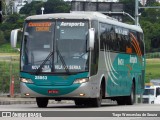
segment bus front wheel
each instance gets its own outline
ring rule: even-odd
[[[93,101],[91,102],[91,106],[96,107],[100,107],[101,105],[103,92],[104,92],[102,88],[102,86],[101,84],[100,90],[100,94],[98,98],[94,98],[90,101]]]
[[[87,101],[83,100],[79,99],[81,100],[74,100],[76,106],[86,106],[87,105]]]
[[[36,98],[37,105],[39,108],[43,108],[47,107],[48,103],[48,98]]]

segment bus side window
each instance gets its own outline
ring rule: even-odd
[[[143,41],[144,43],[143,38],[143,34],[142,33],[138,33],[138,39],[140,44],[140,48],[142,53],[143,56],[144,54],[144,45]]]
[[[103,50],[111,50],[113,48],[112,45],[112,36],[113,38],[112,29],[111,31],[112,26],[108,24],[102,23],[100,23],[100,49]]]
[[[137,54],[139,50],[138,48],[139,46],[139,41],[137,40],[137,36],[136,32],[132,31],[130,31],[129,36],[130,36],[130,40],[132,51],[133,54]]]

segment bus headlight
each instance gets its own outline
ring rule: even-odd
[[[89,81],[89,78],[79,78],[81,79],[77,79],[73,82],[76,83],[81,84]]]
[[[26,83],[32,83],[34,82],[30,79],[24,78],[20,78],[20,81]]]

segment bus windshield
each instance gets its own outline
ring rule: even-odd
[[[38,69],[38,74],[39,72],[46,73],[64,73],[68,72],[72,73],[77,72],[81,72],[88,71],[88,54],[87,50],[88,42],[88,22],[84,21],[59,21],[55,22],[51,21],[28,21],[25,25],[24,32],[24,36],[22,44],[21,59],[21,71],[35,73]]]

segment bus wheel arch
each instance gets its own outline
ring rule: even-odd
[[[102,98],[105,98],[105,94],[106,86],[106,81],[104,76],[103,75],[100,85],[101,88],[102,86]]]

